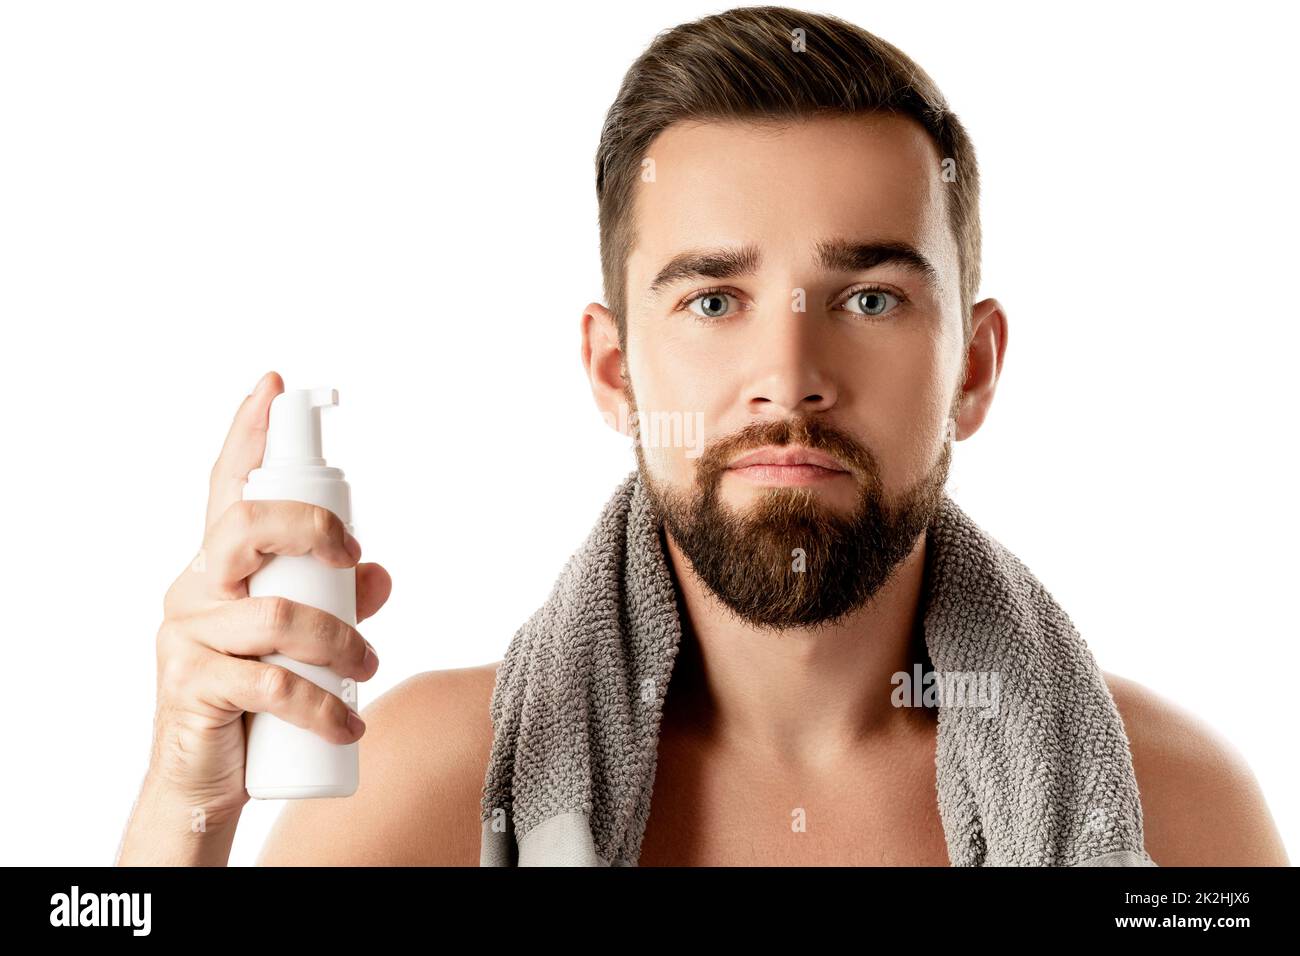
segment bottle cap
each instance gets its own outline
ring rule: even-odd
[[[269,466],[284,464],[324,466],[321,429],[321,408],[338,405],[338,391],[332,388],[287,390],[276,396],[271,403],[263,464]]]
[[[267,438],[261,466],[250,470],[241,495],[246,500],[290,499],[319,505],[335,513],[352,532],[352,527],[350,487],[341,468],[327,466],[323,456],[321,436],[321,410],[338,404],[338,391],[330,388],[288,390],[274,397],[270,407]]]

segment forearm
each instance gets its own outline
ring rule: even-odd
[[[226,866],[228,862],[241,809],[221,810],[205,808],[197,801],[188,800],[147,776],[134,806],[118,851],[116,866]]]

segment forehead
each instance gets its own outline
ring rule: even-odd
[[[825,237],[904,240],[918,247],[943,271],[956,268],[955,244],[947,227],[939,151],[922,127],[910,118],[882,113],[775,122],[695,121],[674,124],[655,137],[645,155],[653,161],[653,181],[638,180],[635,199],[636,239],[628,261],[629,292],[639,294],[666,260],[687,247],[756,243],[765,253],[811,264],[815,240]]]

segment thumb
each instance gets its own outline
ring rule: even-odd
[[[277,372],[272,371],[265,374],[242,403],[236,413],[222,449],[211,471],[205,530],[211,527],[234,502],[241,500],[248,473],[261,465],[265,448],[270,403],[275,396],[284,391],[284,382]]]

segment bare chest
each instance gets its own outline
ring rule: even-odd
[[[707,753],[666,727],[660,741],[651,810],[638,863],[642,866],[816,866],[821,865],[950,866],[937,802],[934,735],[921,735],[824,772],[796,773],[749,759]]]

